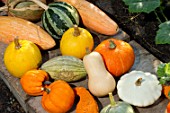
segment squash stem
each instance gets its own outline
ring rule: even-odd
[[[73,35],[76,37],[80,35],[80,31],[77,25],[74,25],[74,31]]]
[[[116,103],[112,94],[113,93],[109,93],[110,104],[111,106],[115,106],[116,104]]]
[[[20,49],[21,47],[21,45],[20,45],[18,37],[17,36],[14,40],[15,47],[16,49]]]
[[[140,79],[137,79],[136,83],[135,81],[136,86],[140,86],[142,82],[142,78],[138,78]]]
[[[116,44],[111,40],[109,40],[109,48],[112,49],[116,48]]]
[[[50,7],[48,6],[42,2],[38,0],[29,0],[35,3],[41,7],[45,10],[46,10]]]
[[[50,89],[49,89],[45,87],[44,86],[44,91],[47,92],[48,95],[50,93]]]

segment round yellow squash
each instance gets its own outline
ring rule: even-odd
[[[29,70],[38,68],[42,61],[42,57],[41,53],[39,49],[33,42],[26,40],[19,40],[17,37],[15,40],[8,45],[5,51],[4,56],[4,62],[5,66],[10,74],[16,77],[21,78],[22,75]]]
[[[94,45],[94,41],[92,35],[85,29],[77,26],[73,26],[75,27],[70,28],[66,31],[65,32],[62,37],[60,43],[60,50],[62,54],[63,55],[67,55],[76,57],[82,59],[85,55],[87,52],[87,48],[88,50],[88,51],[92,51]]]

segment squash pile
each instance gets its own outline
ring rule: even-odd
[[[27,20],[18,17],[4,16],[0,16],[0,41],[9,44],[5,51],[4,58],[4,62],[5,66],[11,75],[20,78],[20,83],[23,89],[28,95],[35,96],[42,96],[41,105],[48,113],[65,113],[72,109],[75,103],[76,107],[75,109],[76,113],[130,113],[134,113],[134,108],[130,105],[144,107],[151,105],[157,100],[158,100],[161,94],[162,88],[155,75],[139,71],[130,71],[135,61],[135,53],[133,47],[128,43],[122,40],[110,38],[103,41],[94,48],[94,43],[93,35],[87,30],[90,29],[104,35],[115,35],[118,31],[118,24],[115,22],[101,10],[96,6],[85,0],[58,0],[61,2],[55,2],[48,5],[44,4],[38,0],[31,0],[45,9],[41,17],[42,27]],[[41,52],[56,48],[57,41],[59,41],[61,56],[56,56],[43,62],[43,56]],[[110,104],[100,110],[96,98],[105,97],[109,96],[110,100]],[[78,85],[74,87],[69,83],[82,81],[88,79],[87,88]],[[117,94],[122,101],[115,102],[112,93],[117,89]],[[148,93],[148,97],[146,99],[143,93]],[[75,100],[79,97],[78,104]],[[136,97],[131,97],[133,93]],[[150,90],[154,93],[149,94]],[[8,28],[7,30],[3,28]]]

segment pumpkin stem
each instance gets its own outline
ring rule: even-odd
[[[21,47],[21,46],[19,42],[18,35],[15,39],[14,37],[14,41],[15,47],[16,49],[20,49]]]
[[[78,36],[80,35],[80,31],[77,25],[74,25],[74,31],[73,36],[77,37]]]
[[[116,44],[113,42],[115,41],[109,40],[109,48],[112,49],[116,48]]]
[[[109,93],[109,97],[111,106],[115,106],[116,104],[116,103],[112,94],[113,93]]]
[[[44,91],[47,92],[48,95],[50,93],[50,89],[49,89],[45,87],[44,86]]]
[[[135,81],[136,86],[140,86],[142,82],[142,78],[138,78],[140,79],[137,79],[136,83]]]
[[[35,3],[45,10],[46,10],[50,7],[48,6],[42,2],[38,0],[29,0]]]

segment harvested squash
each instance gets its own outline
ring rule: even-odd
[[[95,49],[95,51],[99,52],[102,56],[105,63],[106,67],[111,74],[115,77],[119,77],[123,74],[130,70],[133,65],[135,60],[135,56],[134,51],[130,44],[122,40],[117,39],[113,38],[112,38],[105,40],[100,43]]]
[[[0,41],[8,44],[13,41],[14,41],[14,38],[18,37],[19,39],[23,39],[31,41],[40,47],[41,49],[46,50],[54,47],[56,44],[53,38],[45,31],[39,26],[31,22],[20,18],[7,16],[0,16]],[[8,29],[5,29],[6,28]]]
[[[14,41],[9,44],[6,49],[4,55],[4,61],[5,67],[6,67],[8,71],[11,75],[19,78],[23,76],[25,72],[26,72],[33,69],[37,69],[40,65],[42,62],[42,56],[40,51],[38,47],[32,42],[28,40],[20,40],[17,38],[15,38]]]
[[[1,9],[6,10],[8,10],[8,16],[12,16],[21,18],[31,21],[35,21],[33,22],[40,20],[41,17],[44,11],[44,9],[40,7],[36,4],[33,2],[25,0],[7,0],[5,4],[6,4],[5,6],[1,7]],[[45,3],[46,3],[46,0],[40,0]]]
[[[46,87],[46,85],[42,83],[44,83],[44,82],[49,80],[49,76],[48,75],[45,71],[41,70],[35,70],[37,69],[28,71],[21,77],[20,82],[23,89],[28,95],[36,96],[41,95],[43,95],[44,91],[44,87]]]
[[[67,30],[63,35],[60,42],[60,50],[63,56],[64,55],[68,55],[76,57],[81,59],[86,55],[87,51],[87,49],[90,51],[92,51],[94,44],[93,38],[89,31],[86,30],[86,29],[79,27],[76,25],[75,26]]]
[[[120,79],[117,84],[117,92],[120,99],[132,105],[140,107],[145,107],[151,105],[158,100],[162,93],[162,87],[157,78],[157,76],[148,72],[138,71],[134,70],[130,72],[123,75]]]
[[[84,66],[87,72],[88,76],[88,87],[90,92],[95,96],[100,97],[105,96],[109,93],[114,91],[115,89],[116,83],[114,77],[106,70],[101,54],[97,52],[94,51],[89,54],[85,55],[83,59]]]
[[[32,1],[39,5],[41,7],[45,9],[45,10],[42,16],[42,24],[44,28],[53,38],[57,39],[61,39],[62,36],[64,32],[74,25],[79,25],[79,15],[76,9],[71,5],[65,2],[55,2],[48,4],[48,6],[45,4],[44,4],[38,0],[30,0]]]
[[[79,13],[81,18],[84,25],[85,26],[90,29],[98,33],[100,33],[106,35],[113,35],[117,33],[118,31],[118,26],[116,22],[114,21],[100,9],[98,7],[91,3],[85,0],[54,0],[57,1],[61,1],[66,2],[72,5],[77,9]]]
[[[165,113],[170,113],[170,102],[169,102],[166,107]]]
[[[109,93],[110,104],[109,104],[102,109],[100,113],[135,113],[133,107],[129,104],[125,102],[121,101],[116,101],[118,102],[115,101],[112,93]]]
[[[95,99],[94,98],[86,88],[82,87],[75,87],[74,89],[76,96],[77,94],[80,98],[80,99],[77,105],[76,106],[76,113],[99,113],[99,110],[98,105]]]
[[[44,63],[42,64],[41,69],[44,70],[49,73],[50,77],[55,80],[63,80],[67,82],[72,82],[77,81],[86,77],[87,74],[83,64],[82,60],[79,59],[75,57],[71,56],[57,56],[55,57],[51,59],[50,59]]]
[[[72,107],[74,103],[75,95],[74,91],[73,90],[67,82],[61,80],[57,80],[59,81],[56,81],[50,84],[49,86],[45,87],[41,102],[42,106],[47,112],[52,113],[65,113],[69,111]]]

